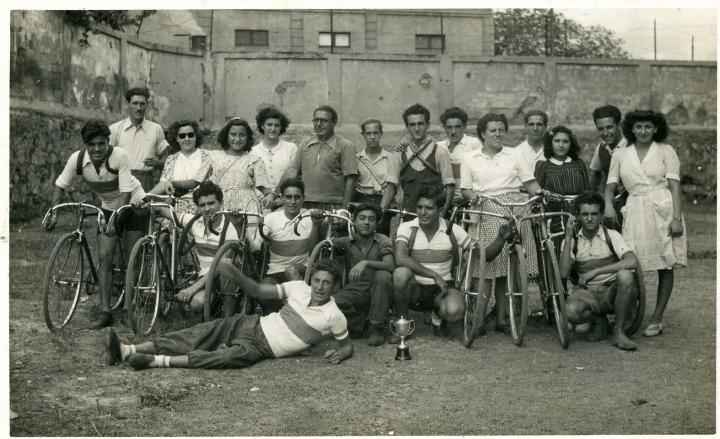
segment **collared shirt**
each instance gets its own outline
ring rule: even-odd
[[[279,209],[264,216],[263,227],[264,234],[270,239],[269,248],[270,255],[267,273],[271,274],[283,272],[287,268],[295,264],[307,265],[309,260],[309,254],[314,245],[310,238],[313,226],[311,217],[302,218],[298,226],[299,236],[294,233],[294,226],[291,219],[286,216],[283,209]],[[263,241],[261,236],[256,232],[250,243],[252,249],[256,251],[261,248]],[[307,209],[301,209],[300,213],[305,213]]]
[[[356,151],[352,143],[342,137],[334,135],[326,141],[321,141],[315,135],[302,141],[291,167],[298,171],[305,185],[305,201],[332,203],[342,203],[345,191],[345,177],[358,174]]]
[[[111,132],[110,139],[110,144],[116,147],[125,149],[128,153],[131,170],[150,170],[153,168],[145,166],[144,161],[149,158],[155,158],[160,156],[167,148],[169,144],[165,138],[164,131],[160,125],[150,120],[144,119],[138,127],[133,126],[131,119],[127,118],[113,124],[109,127]]]
[[[481,149],[466,154],[461,164],[461,189],[470,189],[484,196],[492,196],[510,192],[517,192],[522,183],[533,180],[534,176],[528,162],[522,159],[513,148],[502,147],[501,151],[493,156],[486,155]]]
[[[337,306],[332,296],[326,304],[318,306],[309,306],[311,299],[311,287],[303,281],[292,281],[277,285],[278,297],[287,301],[280,311],[261,317],[260,322],[261,328],[274,355],[278,358],[291,355],[301,351],[317,343],[325,336],[330,334],[337,340],[342,340],[348,337],[347,320]]]
[[[373,261],[382,261],[384,256],[393,254],[393,242],[386,236],[379,233],[375,233],[371,245],[367,250],[363,250],[357,240],[350,237],[342,237],[335,240],[334,246],[345,254],[345,268],[347,272],[360,262],[364,260]],[[360,277],[360,282],[372,282],[373,278],[371,274],[372,270],[365,270]]]
[[[202,149],[197,149],[188,156],[181,152],[170,155],[165,162],[161,176],[159,181],[193,180],[200,183],[207,179],[211,170],[211,165],[209,153]]]
[[[541,146],[538,151],[534,150],[527,140],[525,140],[520,144],[515,147],[515,150],[520,156],[528,165],[530,169],[535,169],[535,163],[539,161],[545,161],[546,159],[544,155],[544,148]]]
[[[219,247],[220,233],[224,226],[225,217],[223,215],[222,220],[216,229],[217,235],[213,234],[205,225],[203,217],[198,218],[193,224],[189,234],[193,237],[200,267],[200,276],[207,274]],[[225,242],[232,240],[237,241],[238,237],[234,226],[230,223],[226,233]],[[186,226],[195,215],[186,213],[178,218],[183,226]]]
[[[295,143],[290,142],[280,139],[277,145],[269,149],[262,141],[253,147],[252,153],[263,159],[268,176],[271,184],[268,188],[275,190],[279,183],[283,174],[292,164],[298,149]]]
[[[437,146],[435,156],[437,169],[440,173],[441,180],[443,185],[455,184],[455,181],[449,152],[447,148]],[[405,149],[405,155],[407,159],[413,156],[417,150],[422,150],[419,156],[427,161],[433,150],[433,144],[434,140],[430,137],[427,137],[420,146],[416,148],[408,135],[400,143]],[[416,157],[407,165],[418,171],[423,171],[426,167],[422,160]],[[400,181],[400,172],[404,163],[400,163],[397,176],[393,175],[393,177]]]
[[[585,238],[582,228],[578,234],[577,254],[575,255],[571,252],[571,259],[581,262],[592,260],[603,259],[613,255],[612,251],[606,242],[605,234],[600,228],[592,239]],[[631,251],[629,246],[624,239],[621,234],[614,230],[608,229],[607,231],[618,258],[622,259],[625,254]],[[590,285],[597,285],[606,284],[614,281],[616,277],[616,273],[600,274],[587,282]],[[560,247],[564,248],[564,240]],[[570,245],[575,245],[572,241]]]
[[[462,161],[462,157],[467,153],[482,148],[482,143],[478,138],[466,135],[463,136],[450,153],[451,164],[455,181],[456,193],[458,196],[461,192],[460,185],[460,166]],[[449,140],[444,140],[437,143],[439,147],[444,147],[450,151],[449,144]]]
[[[380,153],[375,159],[371,159],[364,149],[356,154],[358,171],[358,176],[355,182],[355,191],[361,194],[373,195],[377,194],[381,194],[389,182],[398,185],[397,175],[399,174],[400,161],[399,154],[395,153],[391,153],[382,149]]]
[[[97,194],[101,201],[102,208],[109,210],[115,210],[121,206],[123,193],[131,193],[130,202],[144,198],[145,194],[139,182],[131,173],[127,154],[125,150],[113,148],[112,154],[100,168],[99,173],[93,164],[88,153],[84,154],[82,165],[82,176],[91,190]],[[65,190],[70,187],[76,174],[76,167],[79,153],[85,149],[72,153],[63,170],[56,180],[55,185]],[[107,168],[119,170],[117,174],[110,173]]]
[[[408,243],[413,227],[418,227],[410,257],[425,267],[439,274],[444,280],[452,280],[451,272],[453,256],[452,251],[452,243],[446,231],[447,227],[445,220],[441,218],[438,230],[429,242],[417,218],[410,221],[401,223],[398,228],[396,241]],[[470,238],[462,227],[453,226],[452,231],[460,248],[466,249],[470,242]],[[436,283],[433,279],[415,274],[415,279],[418,284],[425,285],[432,285]]]
[[[590,164],[589,169],[593,171],[602,171],[602,164],[599,156],[599,152],[600,148],[603,148],[612,156],[615,151],[627,147],[627,140],[623,137],[613,149],[607,144],[601,141],[596,147]]]

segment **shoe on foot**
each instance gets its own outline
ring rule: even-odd
[[[590,329],[591,326],[589,322],[585,322],[585,323],[576,324],[574,328],[574,331],[578,334],[587,333]]]
[[[111,327],[105,330],[103,336],[103,343],[105,347],[105,351],[104,355],[105,363],[110,366],[111,365],[122,362],[122,357],[120,347],[120,342],[118,337],[114,329]]]
[[[654,337],[659,335],[663,333],[663,324],[661,323],[652,323],[651,325],[650,323],[642,334],[645,337]]]
[[[450,332],[447,326],[447,321],[443,320],[442,321],[439,325],[432,325],[433,332],[434,336],[445,337],[449,336]]]
[[[127,360],[128,364],[135,370],[140,370],[148,368],[154,360],[155,356],[151,354],[138,353],[134,353],[129,356]]]
[[[613,337],[612,342],[613,346],[617,347],[619,349],[629,351],[634,351],[637,349],[637,345],[632,341],[624,334],[620,333],[616,333]]]
[[[368,341],[368,345],[373,346],[381,346],[385,343],[386,339],[386,334],[385,325],[380,326],[373,326],[371,334]]]
[[[91,322],[90,329],[101,329],[112,325],[113,320],[112,315],[110,311],[103,311],[99,313],[97,318]]]
[[[610,324],[605,315],[592,315],[591,318],[591,327],[586,336],[586,340],[590,342],[594,342],[602,340],[606,338],[610,335]]]

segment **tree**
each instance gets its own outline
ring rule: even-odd
[[[136,35],[138,35],[143,22],[145,18],[155,13],[155,10],[140,10],[131,12],[124,10],[73,10],[63,12],[64,21],[72,25],[80,27],[84,30],[78,43],[83,47],[87,47],[90,45],[88,37],[90,33],[94,33],[99,28],[106,26],[116,31],[124,31],[126,26],[136,26]]]
[[[594,58],[629,58],[628,54],[623,48],[624,41],[616,36],[614,32],[602,26],[592,26],[586,27],[566,17],[561,13],[556,13],[551,9],[507,9],[494,13],[495,41],[495,55],[544,56]]]

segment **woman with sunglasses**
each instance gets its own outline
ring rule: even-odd
[[[211,170],[211,161],[207,150],[197,148],[202,144],[202,138],[197,121],[181,120],[172,124],[168,130],[167,139],[171,146],[178,151],[168,157],[164,165],[160,181],[150,192],[156,194],[171,194],[180,195],[176,209],[178,213],[187,213],[194,214],[196,209],[192,196],[192,192],[198,185],[209,177]]]

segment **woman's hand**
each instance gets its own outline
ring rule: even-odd
[[[271,209],[274,205],[275,195],[273,192],[269,192],[262,198],[261,203],[262,208],[264,208]]]
[[[682,221],[677,219],[673,219],[669,226],[669,236],[674,237],[678,237],[683,235],[683,232]]]
[[[618,223],[617,216],[617,215],[614,208],[611,204],[610,206],[606,206],[604,214],[605,225],[610,226],[614,225]]]

